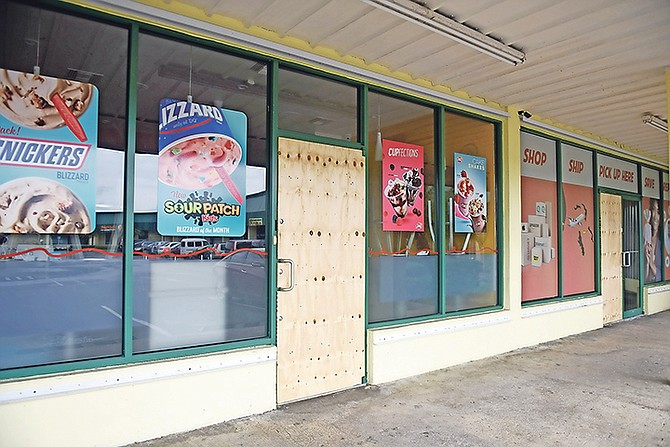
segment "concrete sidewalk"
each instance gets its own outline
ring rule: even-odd
[[[143,447],[306,446],[569,446],[617,447],[670,446],[670,311],[614,324],[599,330],[526,349],[379,386],[368,386],[285,406],[268,413],[134,445]]]

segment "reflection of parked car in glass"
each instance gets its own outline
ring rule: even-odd
[[[180,242],[179,242],[173,241],[175,242],[170,242],[163,247],[163,250],[167,250],[172,254],[179,254],[180,252]]]
[[[223,244],[224,250],[221,251],[232,252],[237,250],[243,248],[263,249],[265,245],[265,241],[261,239],[257,239],[245,240],[239,239],[241,240],[229,240]]]
[[[144,251],[150,254],[157,254],[161,252],[160,248],[163,241],[152,241],[146,245],[144,249]]]
[[[253,251],[243,250],[231,254],[216,263],[214,271],[216,276],[217,290],[223,294],[224,299],[230,299],[234,301],[257,306],[265,306],[267,301],[267,280],[266,275],[267,255],[261,251]]]
[[[167,241],[158,241],[160,242],[153,243],[150,247],[148,251],[152,254],[162,254],[164,253],[179,254],[179,250],[180,244],[179,242]]]
[[[215,251],[213,254],[214,256],[219,258],[223,256],[226,252],[225,247],[225,242],[220,242],[222,243],[215,243],[212,247]]]
[[[206,239],[200,238],[186,238],[181,240],[180,245],[180,254],[183,255],[189,254],[198,251],[203,250],[210,247],[210,243]],[[210,257],[212,252],[205,252],[201,255],[204,257]]]
[[[142,251],[143,249],[143,245],[149,241],[142,239],[138,240],[135,240],[133,244],[133,250],[136,251]]]
[[[141,240],[135,240],[133,246],[133,251],[138,252],[149,253],[151,248],[153,244],[157,242],[158,241],[154,241],[143,239],[139,239]]]
[[[8,249],[9,244],[5,244],[8,242],[8,238],[6,236],[2,235],[0,235],[0,254],[7,254],[9,250]]]
[[[235,240],[230,240],[213,244],[212,248],[216,251],[212,254],[216,257],[221,257],[228,253],[234,252],[241,249],[251,249],[261,251],[265,251],[265,240],[261,239],[239,239]]]

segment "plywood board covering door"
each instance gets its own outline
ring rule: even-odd
[[[620,196],[600,193],[601,244],[601,278],[603,302],[603,323],[609,323],[622,319],[623,303],[622,236],[623,217],[622,212],[622,200]]]
[[[278,194],[278,258],[293,260],[294,287],[292,291],[277,293],[277,389],[278,403],[294,401],[360,385],[365,372],[365,286],[365,167],[362,151],[280,138],[278,155],[279,165]],[[288,288],[291,275],[289,263],[278,265],[278,287]]]

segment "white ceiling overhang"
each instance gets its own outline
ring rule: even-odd
[[[590,143],[627,152],[642,159],[668,166],[668,134],[643,123],[643,115],[650,114],[668,122],[667,86],[670,80],[670,3],[666,0],[494,0],[480,1],[462,0],[413,2],[409,0],[192,0],[93,0],[85,4],[138,17],[320,67],[358,79],[374,80],[378,83],[410,91],[427,98],[464,106],[492,115],[504,116],[509,107],[530,111],[533,121],[549,129],[564,129]],[[523,63],[511,64],[460,43],[429,27],[381,7],[379,3],[405,5],[434,20],[456,23],[525,55]]]

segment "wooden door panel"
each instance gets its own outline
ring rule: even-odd
[[[365,177],[364,158],[360,151],[280,138],[279,147],[278,230],[278,258],[290,258],[294,264],[294,289],[289,292],[279,292],[277,298],[277,345],[278,351],[277,390],[279,403],[302,399],[359,385],[365,373],[364,319],[365,301],[364,273],[365,269]],[[286,286],[289,266],[282,264],[278,278],[278,286]]]
[[[601,193],[600,198],[601,236],[601,266],[603,306],[603,322],[608,323],[622,319],[623,300],[622,291],[623,283],[622,260],[622,201],[620,196]]]

